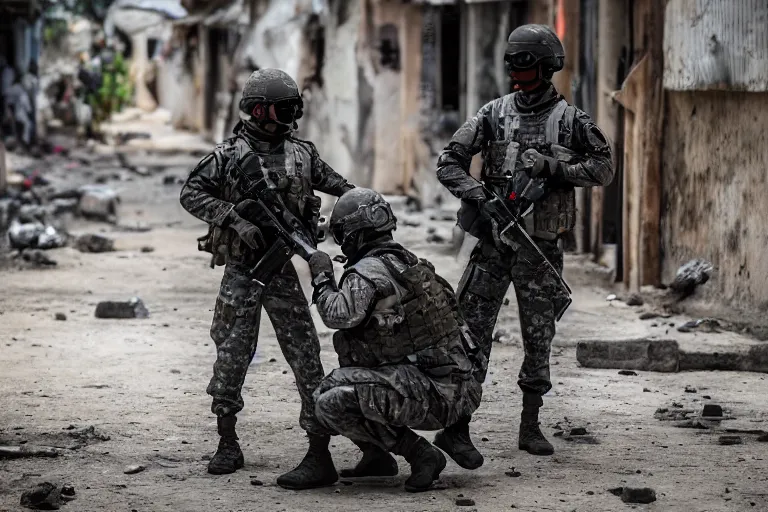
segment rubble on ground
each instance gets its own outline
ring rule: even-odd
[[[98,303],[95,313],[96,318],[107,319],[116,319],[145,318],[149,318],[149,312],[141,299],[137,297],[133,298],[125,302],[105,301]]]

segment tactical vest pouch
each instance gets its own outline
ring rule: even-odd
[[[513,168],[505,169],[505,163],[507,155],[507,151],[510,144],[508,140],[497,141],[489,142],[483,153],[482,179],[487,179],[492,180],[495,178],[502,178],[508,170],[510,173],[514,170],[514,161]]]
[[[575,225],[576,218],[575,195],[574,189],[565,189],[555,190],[535,204],[533,215],[533,235],[540,238],[548,240],[552,240],[572,230]]]

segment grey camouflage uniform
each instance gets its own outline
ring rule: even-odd
[[[313,189],[337,196],[353,187],[321,160],[312,143],[290,138],[277,145],[271,145],[249,138],[241,131],[239,136],[219,144],[211,154],[205,157],[191,173],[181,193],[180,201],[185,209],[211,226],[208,242],[219,264],[227,262],[215,308],[210,334],[217,347],[217,358],[207,393],[213,397],[212,410],[219,417],[237,413],[244,407],[241,391],[248,368],[255,354],[262,306],[266,311],[274,327],[279,345],[294,374],[302,403],[300,421],[301,427],[310,433],[323,434],[327,432],[315,420],[312,393],[324,375],[319,355],[320,351],[319,341],[309,308],[293,264],[288,259],[282,269],[269,275],[253,276],[265,284],[266,288],[251,281],[246,272],[260,259],[261,251],[252,251],[226,224],[227,216],[237,203],[248,198],[237,166],[254,150],[258,164],[242,170],[252,179],[257,179],[267,173],[281,188],[281,198],[293,214],[307,222],[307,229],[315,229],[307,211],[308,198],[313,197]]]
[[[533,148],[545,155],[554,143],[575,152],[566,162],[563,180],[553,184],[551,193],[535,204],[532,214],[525,217],[525,228],[561,274],[564,256],[557,243],[558,236],[572,229],[575,223],[575,187],[605,186],[613,179],[612,155],[607,139],[586,113],[569,104],[551,87],[536,105],[527,107],[517,92],[489,102],[457,131],[439,158],[437,172],[438,179],[454,195],[464,200],[477,197],[480,183],[468,174],[472,157],[481,151],[484,162],[481,179],[500,175],[510,154],[507,150],[511,143],[518,154],[515,164],[526,149]],[[520,234],[516,233],[517,251],[495,241],[491,225],[470,201],[462,201],[458,225],[480,239],[458,286],[460,308],[467,323],[479,339],[486,356],[490,357],[494,325],[510,283],[514,284],[518,303],[525,356],[519,375],[518,385],[526,393],[545,395],[551,388],[549,361],[551,343],[555,333],[556,312],[567,298],[543,260]]]
[[[457,313],[453,292],[448,284],[435,274],[432,265],[400,248],[393,251],[370,252],[345,272],[338,289],[334,282],[315,292],[318,311],[327,327],[339,329],[333,339],[342,366],[326,376],[315,393],[317,418],[332,430],[359,443],[370,443],[390,452],[397,442],[397,426],[424,430],[437,430],[453,423],[462,415],[471,414],[479,405],[482,390],[480,384],[472,375],[478,366],[468,355]],[[423,285],[429,292],[416,299],[398,275],[407,269],[425,274],[411,274],[419,289]]]

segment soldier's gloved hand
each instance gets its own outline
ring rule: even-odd
[[[311,273],[313,284],[314,285],[318,276],[325,276],[333,278],[334,274],[332,261],[330,257],[327,253],[318,250],[311,255],[308,261],[309,268]]]
[[[523,170],[531,179],[543,179],[548,180],[552,178],[562,178],[563,172],[562,165],[556,158],[544,155],[533,149],[527,149],[521,157],[524,164]]]
[[[230,213],[227,218],[227,226],[233,229],[246,244],[254,250],[267,247],[260,229],[254,224],[243,219],[238,213],[233,210]]]

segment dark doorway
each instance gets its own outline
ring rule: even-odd
[[[441,54],[440,59],[441,74],[439,78],[441,83],[441,95],[439,99],[442,110],[460,111],[460,73],[461,51],[460,36],[461,32],[460,11],[458,6],[446,6],[441,9],[440,24],[440,32],[441,36],[440,47]]]

